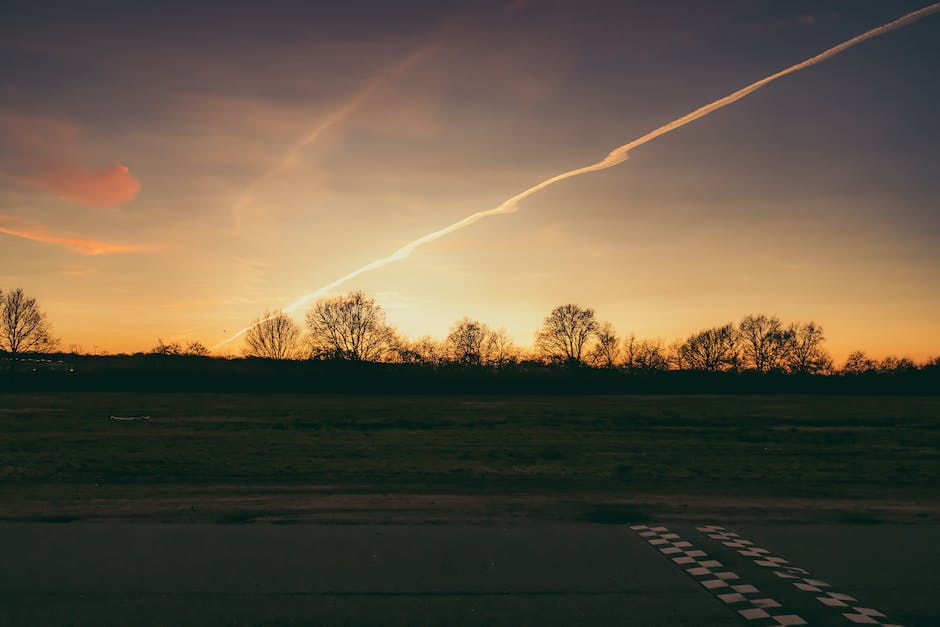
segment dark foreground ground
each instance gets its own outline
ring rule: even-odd
[[[446,525],[252,525],[240,526],[112,523],[56,525],[0,523],[0,625],[660,625],[717,626],[781,624],[768,619],[747,621],[739,612],[748,602],[724,602],[626,526],[589,524]],[[678,523],[667,527],[720,561],[738,577],[728,583],[754,586],[758,592],[745,595],[754,601],[773,600],[772,614],[798,617],[813,625],[853,625],[843,614],[862,608],[885,615],[887,624],[936,625],[940,616],[940,528],[935,526],[741,525],[729,527],[825,582],[824,592],[802,591],[695,530],[695,526]],[[854,598],[843,607],[830,608],[817,600],[826,590]]]
[[[0,624],[224,624],[725,625],[778,625],[796,615],[813,625],[940,624],[940,486],[940,399],[908,397],[440,397],[259,395],[77,395],[0,395]],[[632,528],[663,527],[693,545],[758,591],[742,601],[721,598]],[[698,529],[722,524],[827,583],[820,593],[800,589]],[[818,600],[828,589],[858,599],[835,609]],[[746,619],[741,610],[770,598],[769,616]],[[119,421],[110,417],[149,416],[149,420]]]
[[[561,484],[614,483],[618,492],[657,489],[744,491],[773,495],[826,495],[932,489],[940,472],[940,397],[776,396],[681,396],[505,397],[200,394],[0,394],[0,482],[7,484],[216,484],[360,482],[368,484],[439,484],[470,492],[490,481],[554,488]],[[111,418],[147,416],[150,420],[120,421]]]

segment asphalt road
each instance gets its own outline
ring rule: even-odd
[[[629,526],[577,523],[503,525],[236,525],[121,523],[0,523],[0,625],[701,625],[780,624],[766,618],[747,620],[740,613],[741,606],[724,601],[655,546]],[[853,606],[874,609],[899,625],[938,625],[940,616],[940,527],[896,525],[728,525],[730,531],[827,583],[828,589],[858,600]],[[662,524],[667,531],[706,553],[738,578],[728,583],[754,583],[761,591],[751,597],[777,599],[776,615],[800,615],[813,625],[852,625],[839,608],[831,608],[753,560],[698,529],[702,524]]]

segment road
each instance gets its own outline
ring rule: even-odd
[[[0,625],[696,625],[782,624],[771,618],[745,618],[740,611],[768,597],[781,605],[768,609],[771,616],[799,616],[814,625],[852,625],[844,607],[829,607],[816,599],[827,592],[854,597],[847,607],[870,609],[887,616],[866,624],[940,625],[940,527],[932,525],[727,525],[721,532],[704,523],[647,523],[637,530],[628,525],[587,523],[478,525],[426,524],[377,525],[293,524],[161,524],[122,522],[52,523],[0,523]],[[742,595],[751,600],[732,602],[701,583],[713,574],[694,576],[661,549],[685,541],[721,566],[706,570],[735,574],[728,584],[756,586],[760,593]],[[739,551],[759,547],[828,586],[820,593],[801,590]],[[663,544],[653,545],[649,540],[672,534]]]

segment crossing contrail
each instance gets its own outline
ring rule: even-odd
[[[519,202],[556,183],[588,173],[607,169],[626,161],[630,151],[712,113],[745,97],[778,79],[824,61],[858,44],[910,24],[940,10],[940,1],[863,33],[805,60],[759,80],[722,98],[701,107],[611,151],[605,158],[595,163],[563,172],[539,182],[491,209],[474,213],[445,227],[427,234],[406,244],[389,255],[370,262],[300,298],[287,307],[285,311],[294,312],[302,308],[311,301],[325,295],[335,288],[362,274],[375,270],[408,257],[416,249],[488,217],[516,212]],[[214,347],[218,349],[241,336],[250,329],[252,325],[242,329]]]
[[[305,148],[316,142],[322,134],[334,126],[341,123],[370,99],[376,91],[391,79],[400,75],[415,65],[423,61],[433,53],[436,45],[428,44],[409,54],[393,65],[373,77],[340,106],[331,112],[310,129],[283,157],[249,184],[236,199],[232,207],[233,220],[236,228],[241,228],[243,211],[253,202],[256,188],[266,180],[295,162]]]

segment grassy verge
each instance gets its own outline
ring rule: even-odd
[[[480,480],[529,482],[547,489],[568,483],[605,482],[627,488],[694,490],[745,490],[765,494],[844,493],[853,490],[934,489],[940,472],[940,398],[895,397],[707,396],[635,397],[403,397],[399,396],[42,394],[0,396],[0,481],[7,484],[52,483],[293,483],[335,481],[394,483],[435,482],[472,485]],[[118,422],[111,415],[149,415],[149,421]]]

